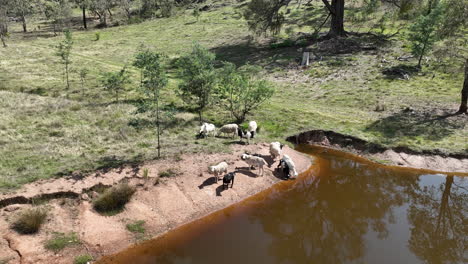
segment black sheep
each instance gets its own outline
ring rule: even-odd
[[[231,188],[233,187],[235,175],[236,172],[232,172],[225,174],[223,178],[223,187],[224,189],[229,188],[229,183],[231,183]]]
[[[282,168],[283,173],[285,177],[285,178],[289,179],[290,177],[290,169],[287,163],[282,159],[281,159],[277,167],[278,168]]]

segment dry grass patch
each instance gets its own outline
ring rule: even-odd
[[[123,183],[108,189],[96,199],[93,203],[94,209],[100,213],[109,214],[114,214],[118,213],[123,210],[125,205],[136,191],[136,188],[127,184],[128,183]]]
[[[24,234],[32,234],[38,232],[41,226],[44,222],[47,216],[46,211],[42,208],[32,208],[30,209],[26,209],[18,214],[16,219],[15,219],[10,227],[19,233]]]

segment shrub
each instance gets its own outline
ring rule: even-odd
[[[57,252],[63,249],[68,246],[77,245],[81,243],[76,234],[77,233],[71,233],[67,234],[56,232],[54,232],[53,237],[45,242],[45,248],[52,251]]]
[[[145,221],[141,220],[137,221],[136,221],[130,224],[127,224],[126,226],[127,230],[128,230],[133,233],[138,233],[142,234],[146,231],[144,227]]]
[[[129,201],[131,197],[136,191],[135,187],[129,185],[125,183],[124,184],[120,184],[111,188],[107,190],[96,199],[93,204],[95,210],[102,213],[110,213],[122,210],[127,202]]]
[[[76,257],[75,256],[74,264],[85,264],[93,260],[93,257],[89,255],[85,254],[86,255],[80,255]]]
[[[163,178],[166,177],[172,177],[177,175],[177,172],[171,169],[168,169],[168,170],[160,172],[159,175],[159,176]]]
[[[22,211],[15,220],[12,224],[11,228],[22,234],[32,234],[38,232],[41,226],[45,220],[47,215],[46,211],[40,208],[33,208],[27,209]]]

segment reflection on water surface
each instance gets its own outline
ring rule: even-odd
[[[100,263],[316,263],[322,264],[355,263],[466,263],[468,259],[467,249],[468,227],[467,221],[468,195],[467,178],[452,175],[426,174],[416,170],[378,166],[339,152],[308,147],[300,149],[316,157],[315,165],[295,181],[283,182],[238,204],[177,229],[157,239],[149,241],[116,255],[103,258]]]

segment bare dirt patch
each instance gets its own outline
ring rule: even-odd
[[[131,167],[124,167],[104,172],[97,172],[86,177],[72,177],[41,181],[26,185],[18,191],[0,196],[0,242],[0,260],[9,259],[9,263],[71,263],[76,255],[89,254],[97,258],[104,255],[115,253],[138,241],[135,234],[126,229],[126,224],[143,220],[146,231],[142,238],[152,238],[183,224],[230,205],[267,188],[280,180],[280,176],[275,170],[277,164],[268,157],[268,144],[263,143],[244,146],[234,145],[230,154],[200,154],[184,155],[174,160],[159,160]],[[121,213],[111,216],[100,215],[92,207],[92,200],[100,190],[124,181],[137,187],[137,191]],[[22,209],[32,207],[31,202],[47,208],[48,214],[46,222],[38,233],[33,235],[20,235],[9,228],[12,218]],[[44,242],[52,237],[53,232],[69,233],[74,231],[82,243],[55,253],[44,248]],[[228,162],[230,171],[238,170],[233,188],[223,190],[221,180],[217,184],[212,175],[207,173],[207,167],[222,161]],[[262,155],[272,167],[266,169],[263,177],[256,175],[256,170],[250,171],[246,164],[239,157],[245,151]],[[294,159],[299,173],[307,170],[311,164],[310,158],[285,146],[284,152]]]

